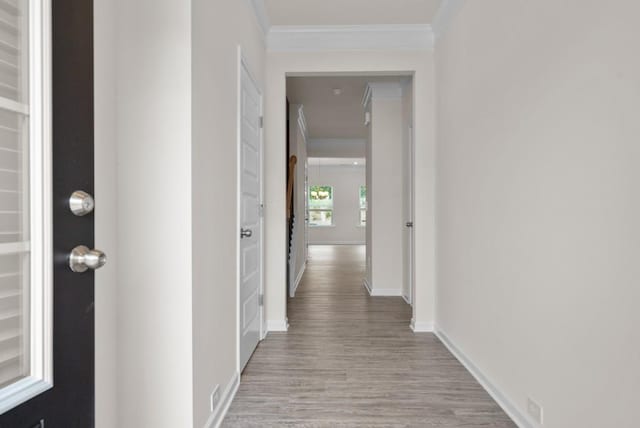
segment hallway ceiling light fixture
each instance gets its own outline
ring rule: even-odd
[[[355,161],[354,160],[353,165],[358,165],[358,163],[359,162]]]
[[[342,94],[342,89],[340,88],[334,88],[333,90],[333,94],[336,96],[338,96]]]

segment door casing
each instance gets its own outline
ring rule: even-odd
[[[342,52],[333,52],[326,54],[306,57],[306,52],[300,52],[300,55],[283,55],[275,59],[271,65],[268,79],[269,89],[267,96],[267,102],[270,107],[275,97],[286,99],[286,78],[291,77],[389,76],[408,77],[412,79],[413,104],[411,109],[412,139],[414,166],[412,177],[415,186],[416,179],[425,169],[422,165],[419,172],[415,166],[418,159],[424,155],[425,144],[418,150],[415,143],[428,132],[427,120],[416,122],[417,112],[424,112],[426,97],[418,90],[428,83],[428,69],[422,61],[416,58],[394,59],[387,59],[384,53],[355,55],[346,62]],[[282,299],[282,303],[275,303],[269,315],[270,330],[282,332],[287,331],[287,287],[280,291],[280,282],[286,283],[286,278],[281,278],[282,269],[270,271],[266,285],[266,293],[271,298]],[[287,116],[284,108],[280,111],[276,110],[266,118],[269,150],[266,174],[271,175],[273,171],[286,168],[281,163],[280,154],[284,160],[285,144],[280,148],[274,148],[270,143],[284,140],[283,127],[275,126],[278,122],[283,123]],[[276,230],[275,220],[281,216],[285,208],[284,203],[282,207],[269,207],[266,224],[269,231],[278,230],[278,238],[270,237],[265,244],[268,254],[269,264],[276,263],[285,267],[284,271],[286,276],[287,255],[285,251],[281,254],[276,250],[286,238],[286,229],[282,234],[279,226]],[[418,266],[414,262],[411,267],[413,281],[411,292],[412,319],[408,326],[413,330],[418,311],[426,311],[428,305],[421,304],[416,297],[418,293],[416,285],[424,281],[423,274],[425,266]],[[412,195],[413,205],[413,217],[417,219],[416,211],[424,211],[431,212],[432,207],[425,205],[423,193],[419,199],[414,191]],[[417,229],[414,222],[413,237],[413,259],[424,251],[424,244],[417,248],[415,243],[420,241],[416,236]],[[276,188],[274,182],[268,181],[266,191],[286,195],[286,187]],[[426,224],[419,229],[421,237],[430,227]],[[429,285],[421,285],[420,290]],[[425,265],[432,264],[430,259]]]

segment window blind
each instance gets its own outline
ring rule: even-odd
[[[29,74],[28,51],[28,0],[0,0],[0,388],[29,375],[29,269],[29,169],[28,88]]]

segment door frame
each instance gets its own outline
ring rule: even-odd
[[[243,54],[242,47],[238,44],[237,51],[237,119],[236,166],[237,172],[236,179],[237,183],[236,190],[236,285],[236,336],[237,340],[236,353],[236,369],[239,374],[242,369],[240,360],[241,356],[240,348],[241,334],[240,305],[241,273],[240,269],[241,263],[240,238],[239,232],[241,227],[241,179],[242,175],[241,166],[242,132],[242,106],[241,102],[242,92],[242,72],[245,71],[257,89],[260,97],[259,110],[260,117],[264,117],[264,95],[261,87],[255,78],[249,63]],[[265,317],[264,292],[265,285],[264,276],[264,229],[265,225],[264,218],[264,128],[261,123],[260,131],[259,148],[260,154],[259,158],[260,200],[260,241],[259,245],[260,251],[259,259],[260,267],[260,281],[259,292],[261,297],[260,312],[260,340],[264,339],[267,333]]]
[[[407,61],[399,59],[396,66],[388,67],[376,55],[368,56],[368,60],[360,61],[358,65],[354,65],[355,60],[344,61],[339,52],[335,57],[316,59],[305,59],[300,62],[297,55],[285,56],[272,65],[268,79],[271,94],[267,97],[268,109],[276,110],[274,93],[282,100],[287,96],[286,80],[290,77],[347,77],[351,76],[368,77],[392,76],[397,77],[409,77],[412,82],[412,105],[411,114],[412,132],[411,136],[413,165],[412,180],[414,184],[414,191],[412,195],[413,217],[416,218],[415,184],[417,175],[416,160],[416,128],[419,128],[421,135],[428,128],[416,122],[417,99],[419,93],[418,89],[423,87],[427,81],[424,66],[411,59]],[[287,314],[289,308],[287,295],[288,287],[281,287],[282,291],[272,284],[268,287],[266,299],[273,298],[283,301],[282,312],[276,316],[270,314],[269,326],[271,331],[286,332],[288,328]],[[411,267],[412,274],[411,299],[412,317],[407,327],[416,332],[415,327],[418,309],[416,280],[417,276],[415,261]],[[279,234],[279,239],[271,237],[266,246],[271,246],[280,239],[285,243],[287,238],[286,227]],[[286,274],[287,257],[272,259],[270,263],[277,263],[284,267],[285,277],[283,282],[287,285]],[[286,199],[286,186],[277,190],[269,187],[270,195],[279,194],[278,198]],[[280,168],[284,171],[285,167],[276,162],[276,158],[270,159],[269,167],[272,171]],[[279,132],[270,131],[269,138],[279,142],[283,139]],[[416,229],[414,220],[413,239],[413,261],[416,257]],[[282,279],[269,276],[269,283],[279,284]],[[269,116],[268,121],[271,123],[281,119],[277,114],[276,117]],[[273,230],[273,219],[266,223]],[[299,55],[305,55],[307,51],[296,51]],[[421,322],[420,331],[424,328]],[[421,99],[421,106],[425,99]],[[292,54],[291,50],[285,53]],[[432,330],[431,326],[426,330]]]

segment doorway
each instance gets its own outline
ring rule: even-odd
[[[289,272],[288,297],[293,299],[304,278],[308,258],[300,259],[308,245],[362,245],[365,271],[361,281],[370,296],[403,297],[408,304],[412,305],[413,253],[412,225],[413,219],[413,78],[405,75],[385,76],[364,75],[360,76],[311,75],[287,77],[287,98],[291,105],[288,118],[288,151],[295,156],[300,169],[293,182],[294,217],[307,220],[296,229],[294,225],[287,259]],[[318,251],[308,251],[312,255]]]

